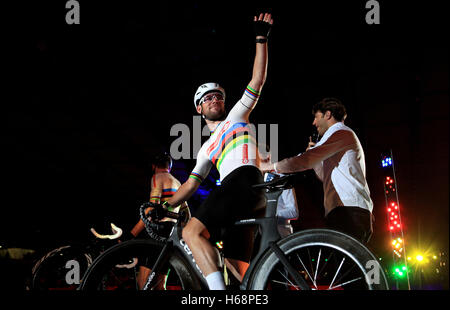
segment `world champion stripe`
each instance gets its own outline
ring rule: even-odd
[[[228,129],[230,123],[229,121],[224,124],[220,131],[215,138],[214,142],[210,145],[206,151],[207,154],[210,154],[212,150],[216,147],[223,135]],[[230,129],[232,129],[237,125],[235,125]],[[246,124],[244,123],[238,123],[241,124]]]
[[[249,143],[250,142],[256,146],[256,142],[253,136],[249,135],[241,135],[235,139],[225,147],[225,148],[218,159],[216,166],[219,171],[220,171],[220,166],[222,165],[223,161],[230,152],[234,149],[240,145],[244,144],[244,145]]]
[[[211,158],[211,153],[213,153],[217,151],[219,147],[223,144],[224,139],[228,138],[229,134],[235,131],[239,128],[247,127],[248,124],[244,122],[240,122],[235,124],[227,130],[225,131],[221,130],[220,135],[217,136],[215,141],[210,145],[206,151],[207,155]]]
[[[230,131],[223,135],[220,141],[220,142],[214,150],[209,154],[208,155],[210,159],[214,164],[218,156],[219,157],[223,150],[226,146],[229,143],[239,135],[246,133],[248,134],[249,129],[245,126],[246,127],[240,127],[234,130]]]
[[[260,94],[261,93],[255,90],[249,86],[248,85],[245,91],[246,94],[249,95],[250,98],[255,99],[259,98]]]
[[[203,177],[201,175],[194,172],[191,172],[190,176],[188,177],[191,178],[192,178],[200,182],[201,184],[203,181]]]
[[[172,188],[168,188],[170,189],[163,189],[162,197],[170,197],[174,195],[177,190],[178,189]]]

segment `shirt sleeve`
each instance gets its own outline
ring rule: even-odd
[[[194,168],[188,178],[192,178],[201,183],[202,183],[209,173],[212,167],[212,163],[206,155],[204,151],[203,152],[204,145],[200,150],[198,154],[196,164]]]
[[[302,171],[309,169],[313,169],[320,172],[320,168],[319,164],[326,159],[332,156],[338,152],[349,148],[357,146],[357,142],[352,132],[345,130],[339,130],[332,134],[324,143],[305,152],[302,155],[285,159],[277,163],[277,171],[284,173],[290,173]]]
[[[236,103],[232,109],[229,114],[233,117],[247,118],[248,116],[256,105],[260,95],[260,93],[253,89],[249,86],[248,85],[241,99]]]

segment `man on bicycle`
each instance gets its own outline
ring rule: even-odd
[[[363,243],[368,242],[372,233],[372,215],[373,203],[370,197],[370,191],[366,179],[365,159],[364,152],[359,140],[354,131],[343,123],[347,115],[345,107],[337,98],[325,98],[313,106],[314,123],[321,138],[317,144],[310,141],[306,152],[297,156],[285,159],[277,163],[261,162],[261,171],[273,171],[281,173],[292,173],[310,169],[314,169],[318,177],[323,183],[324,196],[325,218],[327,226],[332,229],[338,230],[353,236]]]
[[[264,182],[259,167],[259,158],[257,150],[255,135],[249,125],[249,115],[257,102],[266,79],[268,57],[267,38],[273,21],[271,15],[267,13],[254,18],[256,37],[256,52],[254,61],[252,78],[243,95],[227,115],[225,111],[225,90],[216,83],[208,83],[201,85],[195,93],[194,102],[197,113],[201,114],[212,133],[210,138],[201,148],[198,154],[196,164],[188,179],[168,201],[168,206],[176,206],[189,198],[197,189],[214,164],[220,173],[221,186],[215,189],[201,205],[183,230],[183,238],[190,248],[197,263],[208,283],[210,290],[225,289],[224,281],[218,267],[219,258],[216,250],[208,239],[224,240],[224,254],[242,274],[248,265],[252,250],[253,229],[231,227],[236,220],[252,216],[264,206],[264,191],[253,189],[251,185]]]
[[[157,204],[167,201],[177,190],[181,185],[179,181],[170,173],[172,165],[172,159],[168,153],[160,153],[153,157],[152,162],[152,167],[153,175],[151,181],[150,198],[150,202]],[[152,270],[144,266],[139,266],[138,285],[140,289],[144,286],[147,279]],[[165,223],[163,231],[159,232],[158,233],[164,236],[168,236],[173,226],[170,222],[175,220],[168,218],[162,218],[161,222]],[[136,225],[131,229],[131,238],[137,237],[145,228],[144,222],[140,219]],[[186,203],[184,203],[176,208],[172,208],[168,211],[179,212],[181,208],[186,210],[189,218],[190,217],[190,213]],[[153,208],[150,208],[146,211],[148,212]],[[160,283],[164,283],[166,281],[159,281]],[[166,276],[160,275],[162,277]]]

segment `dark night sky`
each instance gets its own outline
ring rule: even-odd
[[[259,124],[279,124],[279,158],[292,156],[304,150],[312,129],[311,105],[325,96],[338,97],[346,104],[349,116],[346,123],[357,133],[365,150],[368,182],[372,192],[376,217],[375,234],[371,243],[372,248],[383,249],[387,240],[380,152],[388,148],[393,150],[406,237],[412,247],[420,239],[423,245],[448,250],[448,153],[449,149],[448,50],[442,8],[408,3],[396,6],[381,0],[381,25],[367,25],[364,20],[366,1],[353,2],[319,1],[293,9],[290,2],[255,1],[236,4],[216,1],[187,1],[177,6],[161,1],[145,5],[138,1],[106,2],[97,5],[81,0],[81,25],[65,24],[65,1],[24,4],[10,28],[14,30],[13,41],[5,47],[11,53],[9,81],[14,95],[2,99],[2,116],[6,134],[2,140],[3,188],[0,222],[0,244],[25,247],[49,246],[82,237],[91,225],[98,225],[106,219],[129,227],[137,219],[136,208],[148,198],[148,161],[151,154],[171,143],[170,128],[178,122],[192,127],[194,90],[202,83],[216,80],[226,88],[228,106],[237,101],[250,79],[254,48],[251,24],[252,16],[263,7],[271,8],[275,22],[270,41],[268,78],[259,103],[250,120]],[[190,170],[194,162],[187,160],[177,163],[181,172]],[[308,218],[306,202],[317,198],[303,197],[304,219]],[[302,194],[315,194],[316,190],[302,190]],[[321,185],[311,178],[310,187]]]

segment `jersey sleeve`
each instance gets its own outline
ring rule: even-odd
[[[189,177],[201,183],[202,183],[209,173],[212,167],[212,163],[206,155],[204,151],[204,149],[205,145],[203,145],[198,154],[196,164]]]
[[[234,106],[230,112],[229,115],[236,117],[247,118],[250,113],[256,105],[260,95],[260,93],[253,89],[249,86],[248,85],[242,97]]]

